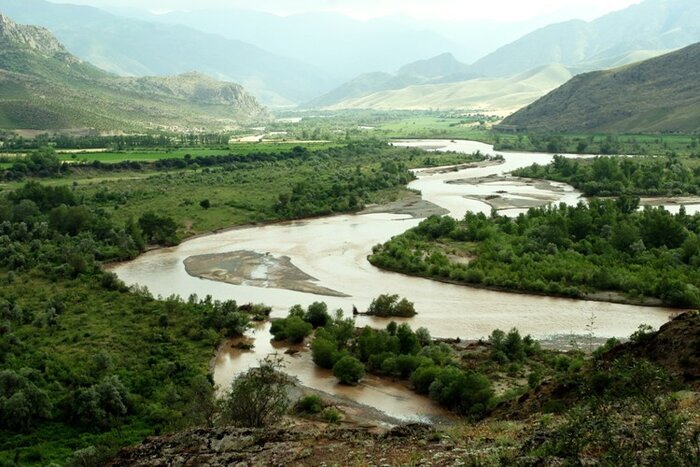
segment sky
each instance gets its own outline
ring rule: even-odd
[[[188,11],[209,8],[239,8],[264,11],[281,15],[310,12],[336,12],[358,19],[365,19],[400,14],[418,19],[450,21],[488,20],[503,21],[523,21],[544,16],[563,18],[578,18],[588,20],[598,17],[606,13],[624,8],[641,0],[388,0],[52,0],[58,3],[70,3],[90,5],[98,7],[116,7],[146,9],[155,12],[165,12],[175,10]]]

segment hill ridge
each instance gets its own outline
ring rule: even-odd
[[[609,70],[585,73],[576,76],[562,86],[505,119],[502,123],[525,131],[584,132],[700,132],[700,42],[674,52],[640,62]]]
[[[268,118],[267,111],[238,84],[218,81],[197,72],[168,77],[122,78],[99,69],[71,55],[49,31],[43,28],[18,24],[4,14],[0,18],[0,128],[50,130],[77,128],[93,128],[105,130],[131,130],[188,128],[193,129],[205,127],[218,128],[234,126],[240,121]]]

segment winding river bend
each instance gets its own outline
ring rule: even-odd
[[[521,332],[540,338],[586,333],[586,327],[594,319],[595,335],[601,337],[627,337],[643,323],[658,327],[667,321],[674,310],[657,308],[506,293],[458,286],[382,271],[369,264],[366,258],[372,247],[418,224],[420,220],[407,215],[375,213],[331,217],[236,229],[192,239],[176,247],[152,251],[130,262],[114,266],[112,270],[126,283],[146,286],[155,295],[210,295],[219,300],[235,299],[238,303],[261,302],[273,307],[273,316],[284,316],[291,305],[325,301],[331,310],[341,308],[348,312],[354,307],[365,310],[373,298],[382,293],[396,293],[413,301],[419,314],[407,321],[414,327],[427,327],[433,336],[472,339],[488,336],[493,329],[517,327]],[[492,207],[482,201],[486,197],[501,197],[535,203],[543,201],[577,203],[581,194],[564,184],[527,184],[498,177],[517,168],[551,161],[552,154],[504,153],[505,163],[441,173],[430,170],[417,170],[417,179],[408,186],[421,191],[423,199],[448,210],[451,216],[459,218],[468,210],[489,213]],[[273,257],[289,257],[293,265],[317,280],[316,285],[339,292],[338,296],[325,296],[265,286],[265,268],[255,271],[256,285],[235,285],[189,276],[183,262],[191,256],[246,251]],[[294,356],[286,356],[288,373],[298,377],[304,385],[343,396],[379,408],[391,416],[406,419],[422,419],[444,414],[440,408],[403,387],[371,379],[358,388],[341,387],[322,370],[315,369],[306,351]],[[227,386],[234,376],[275,350],[270,342],[269,325],[254,331],[255,347],[252,353],[229,349],[218,354],[214,380],[222,387]],[[477,150],[494,155],[491,145],[468,141],[419,140],[394,144],[471,153]],[[385,327],[387,320],[360,316],[357,324]],[[492,182],[466,184],[462,180],[495,175]],[[523,209],[513,208],[501,212],[515,215]]]

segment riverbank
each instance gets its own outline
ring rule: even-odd
[[[663,304],[660,300],[648,297],[643,297],[639,299],[627,297],[619,293],[606,291],[599,291],[585,294],[579,297],[572,297],[564,294],[559,295],[551,293],[542,293],[535,291],[527,291],[504,287],[474,283],[470,283],[444,278],[407,272],[397,268],[392,268],[382,265],[376,264],[372,260],[372,255],[368,255],[367,260],[374,266],[383,270],[412,277],[416,277],[441,283],[482,290],[486,290],[517,295],[548,297],[554,297],[567,300],[576,301],[587,301],[618,304],[649,307],[668,308],[668,305]],[[678,313],[686,311],[679,308]]]

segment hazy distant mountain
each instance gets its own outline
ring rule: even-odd
[[[462,81],[468,79],[472,79],[478,76],[469,71],[469,66],[460,62],[450,53],[446,53],[424,60],[420,60],[403,66],[394,74],[377,72],[363,74],[331,91],[303,105],[309,108],[330,107],[350,99],[366,96],[383,91],[397,90],[411,86],[427,84],[435,84]]]
[[[526,130],[566,132],[700,132],[700,44],[694,44],[681,50],[639,63],[611,70],[587,73],[575,77],[564,85],[504,120],[503,125],[513,125]]]
[[[396,90],[381,91],[360,97],[344,100],[329,107],[333,109],[373,109],[378,110],[401,109],[416,110],[439,109],[458,109],[486,111],[501,115],[508,114],[530,103],[570,79],[572,75],[567,69],[560,65],[548,65],[508,78],[480,78],[450,83],[415,85]]]
[[[305,101],[332,88],[325,72],[299,61],[273,54],[253,45],[212,34],[207,34],[187,27],[147,22],[116,16],[91,7],[49,3],[43,0],[0,0],[0,11],[24,23],[41,25],[51,30],[68,49],[80,58],[108,71],[124,75],[140,76],[147,75],[168,75],[196,71],[208,74],[216,78],[240,83],[266,103],[281,105]]]
[[[575,20],[551,25],[537,30],[508,45],[504,46],[474,63],[473,70],[490,76],[505,76],[535,67],[552,63],[558,63],[588,71],[628,63],[640,58],[639,54],[644,54],[646,58],[700,41],[700,3],[696,0],[646,0],[640,3],[589,22]]]
[[[390,72],[405,64],[423,57],[432,56],[448,51],[460,56],[464,46],[441,35],[439,31],[417,23],[391,18],[383,18],[367,21],[360,21],[335,13],[312,13],[298,14],[284,17],[266,13],[246,10],[221,9],[217,10],[197,10],[189,12],[175,12],[159,15],[141,15],[151,21],[183,25],[226,37],[245,41],[281,55],[298,59],[325,70],[340,83],[367,71]]]
[[[105,72],[79,59],[68,52],[47,29],[17,24],[4,15],[0,15],[0,129],[41,129],[96,128],[102,130],[129,130],[187,128],[222,128],[253,119],[267,119],[267,111],[238,84],[225,83],[194,73],[173,77],[122,78]]]

